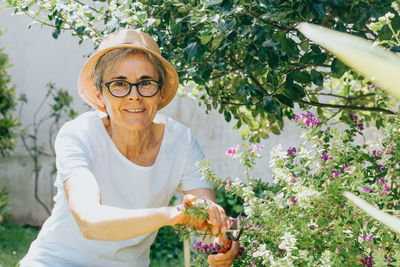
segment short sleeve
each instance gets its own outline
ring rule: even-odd
[[[196,163],[201,162],[202,163],[204,158],[205,158],[203,153],[198,143],[192,135],[187,158],[185,163],[184,170],[181,182],[181,187],[183,191],[193,190],[199,188],[208,188],[212,189],[211,184],[204,180],[201,175]]]
[[[92,162],[92,157],[89,149],[88,148],[88,142],[85,141],[84,127],[80,127],[69,122],[62,127],[57,135],[55,142],[56,163],[57,171],[57,176],[55,186],[63,186],[63,182],[68,178],[78,173],[81,175],[85,174],[91,170]]]

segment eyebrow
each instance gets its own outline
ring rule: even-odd
[[[110,79],[115,80],[127,80],[127,77],[125,76],[116,76],[118,77],[113,77]],[[138,79],[140,80],[151,79],[155,79],[152,77],[147,75],[143,75]]]

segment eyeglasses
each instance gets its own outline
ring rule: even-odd
[[[108,89],[111,95],[115,97],[124,97],[130,94],[132,87],[135,86],[139,94],[143,97],[151,97],[157,94],[161,87],[161,83],[158,82],[154,80],[144,80],[137,83],[131,83],[127,81],[123,80],[114,80],[103,84],[108,88]]]

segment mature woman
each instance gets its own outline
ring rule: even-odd
[[[78,85],[81,97],[90,105],[99,111],[86,112],[63,126],[55,139],[57,171],[55,205],[51,215],[44,224],[37,238],[32,244],[27,255],[20,261],[20,266],[40,267],[45,266],[149,266],[149,250],[159,228],[164,226],[180,224],[201,229],[211,227],[214,234],[225,233],[229,225],[224,210],[216,204],[212,187],[200,179],[195,163],[203,158],[202,151],[188,128],[167,117],[157,114],[158,110],[166,106],[175,96],[178,85],[178,76],[171,64],[162,57],[156,43],[149,35],[133,30],[123,30],[112,34],[103,39],[97,51],[85,64],[80,74]],[[211,206],[208,211],[210,220],[203,223],[184,214],[176,207],[168,207],[168,203],[177,190],[184,191],[184,202],[191,202],[198,198],[207,198]],[[234,243],[230,252],[209,257],[209,263],[213,266],[230,266],[237,252],[238,244]]]

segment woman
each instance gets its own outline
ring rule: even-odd
[[[32,244],[28,253],[20,262],[20,266],[149,266],[149,250],[158,229],[164,226],[182,224],[202,230],[211,227],[213,234],[224,234],[230,225],[223,209],[215,203],[215,197],[211,186],[200,179],[195,163],[203,158],[202,152],[189,129],[170,119],[157,114],[158,110],[166,106],[175,96],[178,85],[178,76],[171,64],[162,57],[155,41],[147,34],[132,30],[123,30],[107,36],[101,43],[97,51],[85,64],[80,74],[78,85],[81,97],[90,105],[107,115],[102,117],[98,111],[87,112],[67,123],[60,129],[55,143],[57,171],[55,205],[51,215],[44,224],[37,238]],[[191,203],[197,198],[207,198],[211,206],[208,211],[210,220],[202,223],[182,213],[178,207],[167,207],[171,198],[179,188],[185,194],[184,203]],[[234,243],[229,253],[210,256],[209,263],[213,266],[229,266],[237,254],[238,244]]]

